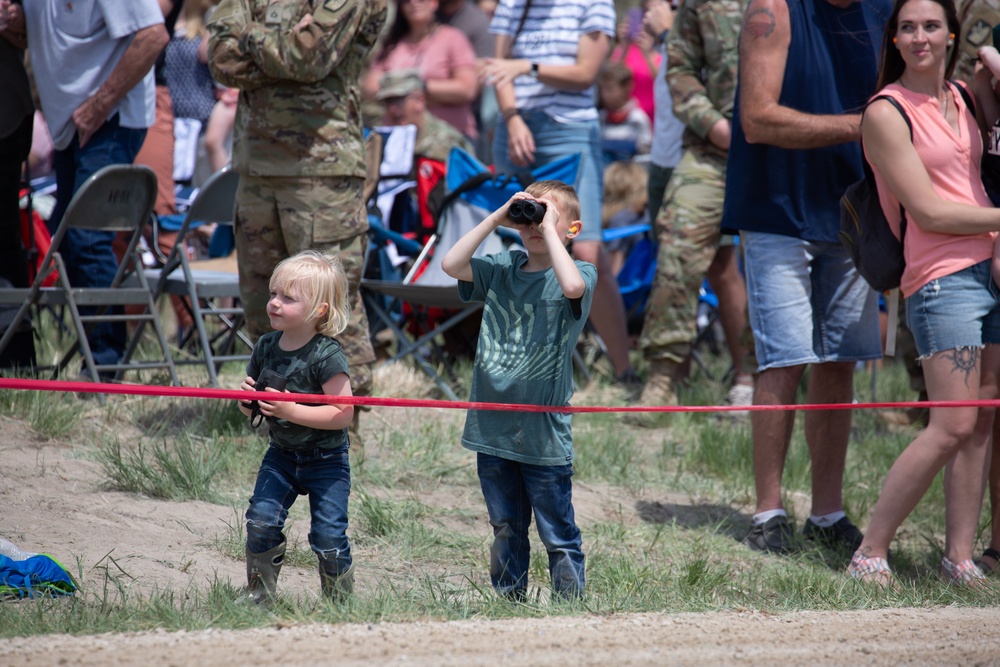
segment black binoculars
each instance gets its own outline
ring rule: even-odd
[[[508,211],[508,218],[513,222],[517,224],[525,224],[540,223],[544,216],[546,209],[546,204],[532,200],[519,200],[510,204]]]
[[[286,384],[286,378],[269,369],[263,369],[260,374],[255,383],[254,391],[263,391],[270,386],[278,391],[284,391]],[[259,402],[255,400],[250,402],[245,401],[241,402],[244,407],[251,410],[250,420],[250,424],[253,428],[257,428],[263,420],[263,416],[260,412]]]

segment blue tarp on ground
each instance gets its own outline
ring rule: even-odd
[[[41,595],[69,595],[76,591],[76,586],[67,570],[50,556],[40,554],[21,560],[15,560],[0,554],[0,598],[13,597],[17,598],[34,597]]]

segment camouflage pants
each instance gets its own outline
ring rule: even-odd
[[[663,197],[663,202],[656,219],[658,250],[656,274],[648,301],[639,345],[646,359],[668,359],[680,363],[687,357],[697,333],[696,319],[699,289],[719,246],[723,241],[720,232],[725,183],[725,159],[702,151],[688,149],[674,170]]]
[[[369,334],[366,312],[358,293],[367,241],[367,215],[363,202],[363,178],[290,178],[242,176],[237,193],[235,224],[235,234],[239,265],[240,290],[250,334],[254,340],[270,330],[266,309],[269,293],[269,278],[278,262],[303,250],[310,249],[325,251],[340,257],[348,278],[352,314],[347,328],[337,338],[343,347],[349,361],[352,390],[355,395],[371,395],[371,365],[375,358]]]

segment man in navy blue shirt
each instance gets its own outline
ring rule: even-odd
[[[855,362],[881,357],[876,295],[856,271],[838,239],[839,200],[847,186],[861,177],[860,124],[862,108],[875,88],[878,52],[884,27],[892,9],[889,0],[862,3],[851,0],[751,0],[744,15],[740,47],[740,75],[727,172],[723,229],[739,233],[746,256],[747,291],[759,373],[754,393],[754,405],[792,404],[807,365],[811,365],[806,402],[824,404],[851,403]],[[813,507],[802,532],[807,539],[840,549],[849,557],[861,542],[861,534],[843,512],[841,487],[851,423],[850,410],[807,411],[804,430],[812,462]],[[755,411],[752,415],[756,508],[747,544],[757,550],[787,554],[796,548],[794,532],[781,501],[781,480],[792,431],[795,411]]]

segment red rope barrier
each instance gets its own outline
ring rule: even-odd
[[[843,404],[754,405],[750,406],[548,406],[459,401],[362,396],[347,397],[326,395],[265,392],[250,392],[227,389],[109,383],[80,382],[10,378],[0,378],[0,389],[174,397],[241,400],[287,401],[309,403],[448,409],[474,409],[519,412],[599,413],[649,412],[658,413],[756,411],[872,409],[890,409],[916,407],[940,408],[973,407],[1000,407],[1000,399],[987,400],[904,402],[875,402]]]

